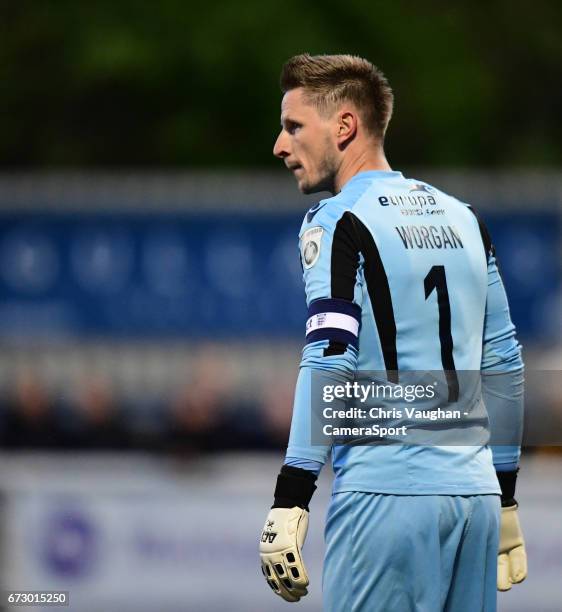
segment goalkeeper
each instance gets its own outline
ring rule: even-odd
[[[484,225],[469,206],[421,181],[410,179],[391,169],[383,151],[384,136],[392,113],[393,94],[384,75],[365,59],[347,55],[321,56],[302,55],[291,58],[282,69],[281,130],[273,151],[285,163],[304,194],[327,190],[333,195],[311,208],[304,218],[299,241],[309,316],[306,327],[306,341],[296,388],[288,450],[275,489],[274,502],[260,538],[261,569],[270,588],[289,603],[305,597],[309,582],[302,555],[308,522],[308,508],[318,474],[330,453],[335,477],[325,531],[326,547],[323,575],[324,612],[495,612],[497,589],[506,590],[526,577],[526,557],[514,499],[523,421],[523,365],[491,239]],[[396,382],[404,371],[446,371],[450,402],[462,401],[466,392],[457,375],[462,371],[482,372],[477,404],[485,404],[492,434],[502,432],[500,445],[313,445],[311,441],[311,383],[313,371],[337,380],[362,370],[383,372],[389,382]]]

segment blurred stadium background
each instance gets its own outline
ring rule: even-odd
[[[562,123],[560,6],[539,0],[529,9],[499,0],[487,8],[485,17],[466,0],[447,7],[436,2],[415,10],[406,2],[378,4],[352,0],[343,7],[329,0],[316,7],[299,3],[217,2],[196,8],[171,0],[152,5],[130,2],[59,3],[22,2],[3,7],[0,72],[4,85],[0,108],[0,589],[69,590],[73,612],[280,611],[288,607],[272,596],[258,569],[257,544],[286,442],[303,333],[305,309],[296,237],[304,213],[317,200],[301,196],[270,155],[279,120],[278,72],[283,61],[297,52],[354,52],[381,64],[396,91],[397,105],[387,140],[393,167],[449,191],[478,208],[491,228],[528,370],[553,372],[551,384],[562,370]],[[530,575],[525,584],[500,597],[500,612],[560,611],[562,558],[562,397],[559,386],[529,385],[527,420],[547,422],[551,437],[527,439],[518,497],[530,555]],[[322,527],[329,490],[328,469],[312,505],[311,532],[305,551],[313,588],[298,610],[320,610]]]

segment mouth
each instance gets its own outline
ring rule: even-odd
[[[302,167],[300,164],[295,163],[293,164],[288,164],[287,167],[290,171],[295,172],[303,168]]]

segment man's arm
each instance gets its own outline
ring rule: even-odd
[[[278,477],[273,506],[266,520],[260,544],[260,552],[263,573],[271,589],[287,601],[297,601],[307,593],[308,579],[301,554],[308,523],[308,505],[316,487],[314,483],[329,453],[331,447],[311,444],[311,397],[314,371],[322,371],[322,381],[329,382],[332,376],[339,382],[356,371],[358,350],[358,338],[361,315],[360,297],[362,292],[358,286],[359,248],[351,218],[345,213],[337,220],[324,212],[324,219],[316,218],[314,227],[304,225],[300,243],[301,259],[309,312],[306,327],[306,343],[304,348],[296,387],[290,436],[285,462]]]
[[[516,339],[515,327],[511,321],[506,293],[493,253],[488,259],[488,290],[484,328],[482,363],[481,364],[483,398],[487,408],[492,436],[492,449],[494,465],[498,474],[514,473],[518,470],[523,427],[524,395],[524,368],[521,356],[521,348]],[[504,478],[499,475],[500,485]]]
[[[524,394],[524,368],[521,356],[521,348],[516,339],[515,327],[511,321],[506,293],[496,262],[494,249],[488,232],[482,221],[478,218],[486,255],[488,268],[488,288],[483,339],[483,350],[481,366],[483,399],[489,415],[492,442],[491,446],[494,464],[501,489],[501,503],[502,507],[497,584],[499,590],[509,590],[513,584],[521,582],[527,576],[527,564],[523,538],[518,519],[515,492],[523,428]]]

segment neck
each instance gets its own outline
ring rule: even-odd
[[[390,171],[391,168],[381,147],[374,150],[364,150],[358,154],[350,154],[343,160],[335,177],[334,182],[334,194],[339,193],[344,185],[354,176],[360,172],[376,170],[383,171]]]

